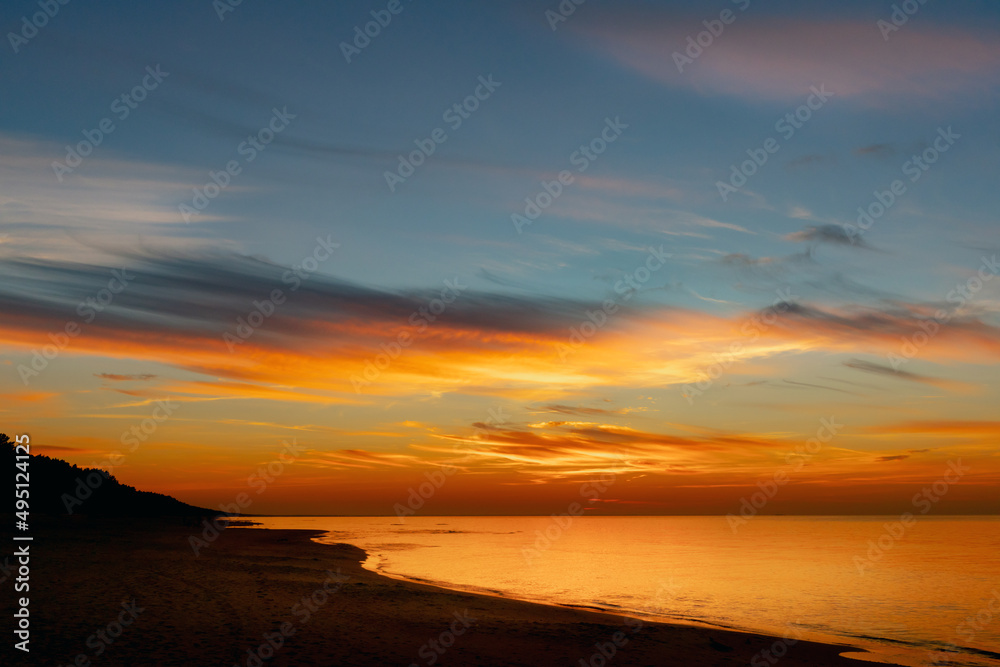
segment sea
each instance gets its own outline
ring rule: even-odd
[[[1000,517],[923,517],[904,525],[898,517],[752,517],[738,527],[724,517],[569,517],[432,517],[410,516],[402,520],[396,517],[254,517],[260,528],[300,528],[326,531],[317,542],[354,544],[368,552],[365,567],[385,575],[465,591],[552,604],[589,607],[648,619],[740,630],[841,644],[847,657],[908,667],[951,666],[1000,666]]]

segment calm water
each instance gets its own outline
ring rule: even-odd
[[[550,517],[410,517],[401,525],[397,518],[278,517],[260,519],[266,528],[309,528],[330,531],[321,542],[346,542],[364,548],[371,556],[365,566],[389,575],[464,589],[550,603],[589,605],[644,616],[747,629],[782,635],[794,629],[809,638],[869,648],[887,661],[905,665],[1000,665],[1000,517],[923,517],[895,540],[883,526],[891,517],[755,517],[733,534],[723,517],[580,517],[561,528]],[[882,550],[869,553],[870,543],[881,539]]]

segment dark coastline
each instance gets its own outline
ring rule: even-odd
[[[202,536],[188,521],[145,523],[137,520],[59,520],[38,527],[31,550],[31,655],[16,655],[4,664],[69,665],[81,654],[95,665],[255,665],[254,654],[267,657],[272,645],[280,646],[262,665],[429,665],[485,665],[600,665],[603,656],[609,665],[746,665],[781,639],[732,631],[640,621],[613,614],[467,593],[386,577],[360,567],[366,552],[348,544],[324,545],[312,541],[318,531],[229,528],[195,552],[190,538]],[[855,648],[800,641],[788,646],[780,665],[854,666],[864,663],[838,656]],[[95,633],[112,625],[128,606],[141,610],[117,638],[106,645]],[[13,611],[13,593],[9,588],[2,605],[7,619]]]

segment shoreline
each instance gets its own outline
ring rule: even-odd
[[[734,625],[730,626],[703,620],[668,616],[651,612],[646,610],[605,607],[594,604],[572,603],[517,597],[500,592],[469,585],[465,586],[442,581],[405,576],[367,567],[364,564],[373,557],[364,548],[356,545],[352,545],[366,552],[367,559],[361,564],[364,569],[379,576],[402,582],[430,586],[444,590],[506,600],[510,600],[551,607],[591,611],[618,616],[628,616],[653,623],[688,626],[706,629],[712,629],[764,636],[770,636],[765,631],[739,627]],[[262,530],[281,530],[266,528]],[[319,544],[330,544],[316,541]]]
[[[400,582],[433,587],[442,590],[562,609],[588,611],[618,618],[634,618],[653,625],[662,625],[732,633],[779,640],[783,638],[767,629],[720,624],[701,619],[674,617],[646,610],[605,607],[594,604],[571,603],[516,597],[500,592],[473,586],[467,586],[391,573],[365,565],[375,557],[360,547],[351,544],[367,555],[361,566],[373,574]],[[841,656],[855,663],[881,664],[891,667],[908,667],[902,663],[891,662],[891,658],[859,640],[855,643],[838,643],[850,639],[809,631],[799,638],[810,643],[832,647],[842,647]],[[868,642],[875,644],[882,642],[906,644],[883,638],[869,638]],[[326,542],[320,542],[315,535],[310,539],[318,544],[332,546]],[[321,534],[329,534],[329,531],[317,530]],[[279,530],[283,529],[261,528],[260,530]],[[765,661],[767,665],[776,664]]]
[[[188,543],[194,528],[165,522],[75,520],[54,522],[38,530],[32,561],[32,653],[28,661],[8,663],[72,665],[78,655],[103,665],[174,665],[213,664],[258,667],[257,660],[266,665],[601,665],[747,665],[756,657],[769,665],[761,651],[781,652],[781,666],[859,667],[859,661],[839,655],[864,651],[853,645],[794,640],[738,631],[641,620],[620,613],[546,604],[467,592],[393,578],[363,568],[367,554],[355,545],[316,543],[323,530],[227,528],[196,557]],[[96,656],[92,636],[110,623],[130,599],[143,610],[134,623]],[[12,608],[13,595],[3,597],[1,614]]]

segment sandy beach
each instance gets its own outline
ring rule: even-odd
[[[52,523],[36,530],[31,563],[31,653],[4,664],[47,665],[518,665],[771,665],[795,665],[826,666],[863,664],[837,655],[850,648],[710,629],[645,622],[609,614],[464,593],[387,578],[361,568],[365,553],[352,545],[322,545],[311,541],[314,531],[229,528],[195,555],[188,538],[200,532],[182,524],[141,526],[133,522],[80,520]],[[4,615],[12,610],[13,596],[4,596]]]

